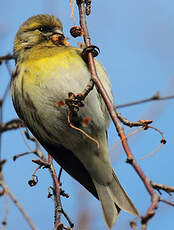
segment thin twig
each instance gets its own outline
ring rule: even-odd
[[[158,191],[162,190],[169,194],[173,192],[174,192],[174,187],[165,185],[163,184],[156,183],[151,181],[150,184],[151,182],[152,187]]]
[[[55,228],[60,222],[60,216],[62,215],[60,215],[62,208],[60,196],[60,187],[57,175],[56,174],[52,161],[52,159],[51,155],[48,154],[48,162],[51,166],[49,170],[51,174],[53,180],[54,192],[53,191],[54,197],[54,201],[55,209],[54,220]]]
[[[91,75],[91,77],[97,86],[98,89],[106,105],[114,124],[119,135],[122,141],[122,144],[125,151],[128,157],[131,156],[132,158],[132,156],[126,137],[124,133],[123,127],[120,124],[116,114],[116,110],[109,97],[97,74],[93,56],[91,52],[88,52],[87,55],[89,68]],[[80,20],[80,24],[84,33],[84,41],[87,47],[91,46],[89,33],[88,33],[85,16],[84,7],[84,0],[78,0],[77,2],[79,9]]]
[[[16,129],[18,129],[20,127],[24,127],[24,124],[22,120],[18,119],[12,119],[11,121],[4,123],[0,124],[0,133],[11,130]]]
[[[174,207],[174,202],[168,201],[169,200],[160,199],[160,201]]]
[[[159,208],[158,207],[159,202],[160,200],[160,196],[155,193],[152,195],[151,196],[151,204],[146,213],[146,215],[141,217],[142,230],[146,230],[147,228],[147,224],[150,219],[155,215],[155,209]]]
[[[6,225],[7,225],[7,223],[8,211],[9,207],[8,202],[9,204],[8,200],[8,196],[6,192],[3,194],[5,195],[6,203],[5,214],[2,222],[2,226],[0,230],[4,230]]]
[[[1,181],[1,183],[0,181],[1,185],[5,190],[5,191],[9,196],[14,203],[17,207],[27,222],[31,228],[32,230],[36,230],[37,229],[36,227],[30,218],[27,214],[23,207],[22,206],[13,194],[8,187],[4,182],[5,181]]]
[[[68,222],[71,228],[75,227],[74,226],[74,225],[70,219],[68,215],[64,210],[62,207],[61,212],[64,216]]]
[[[33,151],[29,151],[31,152],[26,152],[19,154],[14,155],[13,157],[13,161],[15,161],[19,158],[24,156],[29,155],[33,153]]]
[[[112,103],[105,89],[102,84],[97,75],[96,69],[92,53],[89,51],[87,54],[87,58],[88,62],[89,70],[91,74],[91,78],[92,78],[96,85],[98,90],[102,96],[103,99],[106,105],[113,122],[119,135],[122,142],[122,145],[124,149],[127,156],[127,162],[131,164],[133,168],[134,168],[144,184],[151,197],[152,201],[151,205],[148,210],[145,217],[146,217],[151,214],[152,210],[154,212],[155,208],[157,208],[159,197],[155,192],[151,184],[150,185],[150,181],[139,166],[134,158],[133,154],[132,154],[128,144],[127,139],[125,135],[123,127],[121,126],[117,117],[117,113],[116,109]],[[85,1],[83,0],[78,0],[77,2],[78,8],[79,6],[80,24],[84,34],[84,41],[86,45],[86,48],[91,47],[90,38],[87,28],[85,14],[84,9],[84,5]],[[147,217],[146,219],[146,223],[148,222]]]
[[[14,59],[13,55],[9,54],[2,56],[0,56],[0,63],[1,65],[3,61],[7,61],[13,59]]]
[[[158,101],[165,100],[174,99],[174,95],[160,96],[160,93],[158,92],[156,92],[153,96],[146,99],[139,100],[128,103],[117,105],[114,107],[118,108],[122,108],[135,105],[141,104],[153,101]]]
[[[62,170],[62,166],[59,171],[58,177],[58,181],[60,185],[60,179],[62,174],[63,168]]]
[[[131,128],[133,127],[146,126],[152,123],[154,121],[150,120],[141,120],[134,122],[132,122],[122,116],[120,112],[116,111],[117,112],[117,116],[120,121],[125,125],[130,127]]]

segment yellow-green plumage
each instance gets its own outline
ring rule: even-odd
[[[57,107],[55,102],[67,99],[69,92],[77,93],[81,93],[88,83],[90,79],[90,73],[86,64],[81,55],[82,51],[79,49],[61,44],[54,44],[50,38],[57,30],[61,35],[62,27],[60,21],[53,16],[47,15],[39,15],[31,18],[21,26],[15,40],[14,53],[16,60],[16,67],[11,85],[11,89],[14,106],[20,118],[23,119],[30,130],[36,137],[43,146],[68,173],[77,180],[96,197],[101,201],[102,208],[107,226],[112,227],[121,209],[136,215],[138,214],[136,209],[122,188],[115,174],[112,169],[108,153],[107,138],[106,132],[109,124],[109,116],[103,100],[95,87],[86,98],[84,102],[84,106],[72,118],[72,122],[81,129],[98,141],[99,147],[82,133],[69,127],[67,118],[68,111],[67,107]],[[112,92],[110,82],[105,71],[100,63],[95,61],[97,72],[109,96],[113,100]],[[92,120],[85,128],[82,124],[82,119],[88,117]]]

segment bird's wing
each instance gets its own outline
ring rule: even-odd
[[[47,152],[51,154],[58,164],[69,174],[75,179],[82,185],[91,193],[98,199],[98,196],[95,187],[91,178],[88,172],[80,161],[71,151],[67,149],[62,146],[63,147],[52,146],[54,145],[42,143],[43,147],[47,150]]]

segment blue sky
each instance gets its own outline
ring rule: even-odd
[[[103,1],[93,1],[91,14],[87,19],[92,42],[100,48],[101,52],[98,58],[106,68],[112,82],[115,104],[119,104],[149,97],[158,91],[163,95],[174,94],[174,2],[170,0],[148,0],[144,1],[132,0],[118,0],[109,2]],[[37,186],[30,188],[27,183],[36,167],[31,161],[35,156],[29,156],[19,159],[14,163],[12,159],[13,155],[28,151],[22,139],[19,131],[12,131],[3,135],[2,156],[8,160],[4,168],[4,174],[6,182],[15,195],[22,204],[36,225],[38,229],[51,229],[53,225],[53,202],[47,199],[47,189],[51,182],[48,172],[44,170],[38,171],[39,181]],[[127,118],[134,121],[141,119],[154,119],[153,125],[163,132],[168,143],[150,158],[138,162],[149,178],[156,182],[174,186],[173,180],[174,174],[172,169],[174,160],[173,147],[173,128],[174,100],[155,102],[122,109],[119,111]],[[80,39],[71,38],[69,30],[73,24],[70,15],[69,1],[52,0],[52,2],[45,0],[30,1],[14,0],[1,0],[0,27],[0,56],[12,52],[14,36],[18,28],[28,17],[41,13],[48,13],[53,14],[62,20],[65,34],[70,38],[70,43],[75,46]],[[63,173],[63,187],[70,196],[69,200],[62,198],[64,208],[76,224],[79,214],[87,212],[92,220],[91,229],[105,229],[100,206],[98,202],[65,173]],[[131,167],[125,163],[126,157],[121,147],[117,146],[111,154],[113,166],[123,186],[131,197],[141,214],[145,213],[150,203],[150,198],[139,178]],[[138,159],[148,154],[160,145],[160,136],[152,130],[148,130],[129,138],[130,146],[134,155]],[[156,216],[149,222],[148,229],[169,229],[173,229],[173,221],[174,209],[164,204],[160,203]],[[8,222],[5,229],[9,230],[13,228],[30,229],[14,205],[10,202]],[[3,112],[4,122],[16,117],[9,93],[5,103]],[[129,229],[128,222],[134,218],[122,212],[114,228],[121,229]],[[4,64],[0,68],[1,83],[0,88],[1,97],[10,77]],[[118,136],[112,124],[109,131],[109,147],[118,142]],[[4,214],[4,205],[3,198],[1,198],[0,221]],[[76,24],[78,24],[78,15],[75,9]],[[173,197],[168,197],[164,194],[165,198],[174,201]],[[127,133],[133,130],[125,128]],[[11,63],[12,70],[14,65]]]

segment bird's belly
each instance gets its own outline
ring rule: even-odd
[[[97,90],[94,88],[89,94],[86,98],[84,102],[84,106],[79,108],[79,110],[76,115],[72,118],[71,122],[75,127],[73,128],[69,126],[68,121],[68,115],[69,109],[67,105],[62,105],[58,102],[64,102],[70,92],[77,93],[81,93],[89,81],[89,76],[81,76],[74,78],[68,78],[65,73],[62,72],[62,75],[56,78],[54,77],[47,79],[47,81],[37,80],[37,84],[33,84],[31,88],[29,83],[26,88],[24,87],[25,92],[24,95],[28,95],[24,97],[25,104],[26,108],[21,110],[26,111],[24,120],[28,120],[27,124],[30,128],[36,137],[43,139],[48,142],[51,141],[55,144],[59,145],[63,145],[71,150],[77,147],[77,145],[89,145],[92,141],[86,136],[88,135],[94,138],[96,138],[100,130],[106,130],[108,123],[106,117],[101,109],[101,103],[98,96]],[[85,119],[89,120],[89,124],[85,126],[82,124]],[[83,130],[86,134],[82,133]]]

